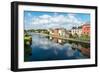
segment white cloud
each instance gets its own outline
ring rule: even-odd
[[[72,24],[79,24],[83,21],[80,21],[78,17],[77,19],[75,14],[68,14],[67,16],[68,20],[67,21]]]
[[[47,19],[52,17],[49,15],[43,14],[45,15],[39,16],[39,17],[43,19]]]
[[[31,27],[32,25],[31,29],[33,27],[34,28],[40,28],[38,27],[42,28],[43,26],[43,30],[45,28],[54,28],[59,27],[57,28],[62,27],[70,29],[72,26],[79,26],[82,22],[82,21],[78,19],[80,18],[76,18],[75,14],[68,14],[64,15],[62,14],[58,15],[57,13],[55,16],[55,14],[51,16],[52,15],[43,14],[45,15],[42,15],[37,17],[35,16],[30,19],[32,19],[31,22]],[[37,27],[35,27],[35,26],[36,26]]]
[[[32,17],[32,14],[31,13],[27,13],[27,14],[28,17]]]

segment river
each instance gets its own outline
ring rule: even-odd
[[[79,49],[72,48],[72,44],[76,44],[78,43],[72,42],[68,42],[70,41],[60,39],[54,38],[47,36],[49,37],[40,34],[32,33],[31,32],[32,38],[32,46],[31,44],[30,49],[33,49],[31,51],[31,55],[27,56],[23,56],[28,58],[27,59],[26,61],[41,61],[56,60],[66,60],[81,59],[85,59],[90,58],[85,55],[81,53]],[[78,44],[79,46],[80,44],[83,48],[85,46],[83,45],[79,43]],[[89,49],[89,45],[86,47],[84,48],[87,48],[88,47]]]

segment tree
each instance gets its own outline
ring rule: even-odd
[[[70,32],[69,37],[69,38],[73,38],[73,36]]]
[[[81,34],[83,35],[79,38],[86,41],[88,41],[90,40],[90,36],[89,35]]]
[[[73,38],[78,38],[78,34],[76,32],[73,36]]]

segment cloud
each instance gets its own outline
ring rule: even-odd
[[[30,22],[31,26],[31,29],[33,27],[35,29],[39,29],[37,28],[43,29],[48,28],[46,29],[51,28],[60,28],[60,27],[69,29],[73,26],[78,26],[83,23],[82,22],[80,19],[81,18],[76,18],[76,15],[74,14],[65,14],[67,15],[59,14],[50,15],[48,14],[44,14],[40,16],[35,16],[31,17],[31,22],[30,20],[31,24]],[[30,15],[30,14],[29,13],[29,15]]]
[[[75,14],[68,14],[68,16],[67,16],[69,20],[70,23],[78,24],[82,23],[81,22],[78,17],[77,19]]]
[[[38,16],[43,19],[47,19],[52,17],[49,15],[45,14],[41,16]]]
[[[30,13],[26,14],[30,17],[33,15]]]

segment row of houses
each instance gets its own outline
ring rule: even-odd
[[[63,37],[69,37],[69,34],[73,35],[77,34],[80,38],[81,35],[86,35],[90,36],[90,24],[83,24],[82,26],[78,27],[74,27],[70,30],[66,30],[65,28],[60,28],[50,29],[49,31],[52,36]]]
[[[57,28],[55,29],[50,29],[49,31],[52,36],[59,37],[69,37],[69,33],[66,29],[62,28]]]
[[[82,26],[78,27],[74,27],[71,29],[71,33],[72,35],[77,34],[79,36],[83,35],[87,35],[90,36],[90,24],[83,24]]]

